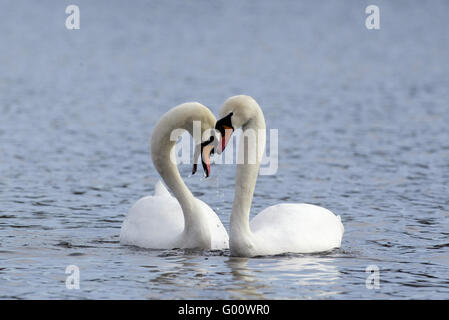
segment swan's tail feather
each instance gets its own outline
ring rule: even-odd
[[[344,233],[344,227],[342,221],[341,223],[341,219],[340,215],[337,215],[337,219],[339,220],[341,228],[342,234]]]
[[[169,192],[162,182],[159,180],[155,185],[155,191],[154,195],[157,196],[170,196],[170,194]]]

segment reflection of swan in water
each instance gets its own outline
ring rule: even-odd
[[[233,280],[232,287],[227,290],[231,292],[231,299],[247,298],[252,299],[266,299],[262,292],[266,287],[262,284],[257,283],[257,277],[251,269],[247,267],[248,262],[248,258],[240,257],[230,257],[225,263],[231,268],[231,272]]]
[[[281,259],[273,263],[271,270],[278,272],[281,272],[281,277],[289,277],[292,282],[296,285],[306,286],[309,285],[320,285],[331,284],[340,278],[340,273],[334,263],[336,259],[331,258],[307,256],[305,257],[289,257],[285,259]]]
[[[303,298],[331,296],[338,292],[322,289],[336,284],[340,278],[340,273],[334,263],[335,259],[331,258],[311,256],[281,256],[277,259],[269,258],[247,259],[249,258],[231,257],[225,263],[231,268],[231,272],[234,281],[229,291],[236,295],[230,298],[252,298],[259,299],[282,298],[294,299]],[[293,288],[301,288],[301,293],[305,296],[282,296],[282,288]],[[272,287],[272,283],[277,283],[276,287]]]
[[[217,286],[211,278],[213,271],[208,263],[205,263],[204,256],[200,254],[201,250],[178,249],[176,254],[173,255],[171,251],[167,256],[165,252],[154,258],[158,260],[157,265],[161,267],[152,270],[154,276],[149,280],[152,285],[145,299],[197,299],[204,298],[207,290],[214,290],[213,286],[218,287],[218,290],[222,291],[222,286]]]

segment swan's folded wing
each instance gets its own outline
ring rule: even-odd
[[[182,232],[184,228],[184,220],[182,210],[177,200],[169,195],[162,196],[149,196],[141,198],[131,207],[122,225],[120,236],[120,240],[122,244],[133,245],[148,248],[170,248]]]
[[[340,247],[344,229],[340,219],[327,209],[318,206],[307,204],[280,204],[274,206],[268,207],[252,219],[250,226],[252,231],[266,249],[272,252],[296,252],[305,253],[326,251],[335,248]]]
[[[211,250],[221,250],[229,248],[229,239],[228,234],[220,219],[210,206],[201,200],[197,198],[197,200],[201,207],[204,212],[206,213],[211,232]]]
[[[171,196],[169,192],[165,186],[160,179],[155,185],[155,189],[154,196]]]

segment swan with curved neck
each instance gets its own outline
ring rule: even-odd
[[[324,208],[309,204],[280,204],[266,208],[252,219],[250,224],[249,216],[260,165],[260,156],[265,151],[265,132],[266,128],[263,112],[255,100],[248,96],[240,95],[229,98],[222,107],[220,113],[221,118],[216,125],[216,129],[221,132],[222,140],[217,152],[221,153],[226,146],[233,131],[241,127],[243,131],[239,144],[244,143],[245,132],[249,130],[260,131],[264,134],[255,134],[255,145],[249,147],[247,152],[256,152],[255,162],[245,161],[237,165],[235,192],[230,223],[230,247],[232,255],[249,257],[253,256],[278,254],[290,252],[301,253],[321,252],[340,247],[344,229],[339,216]]]
[[[206,130],[214,127],[216,119],[209,109],[198,103],[185,103],[171,109],[159,120],[154,129],[151,139],[151,158],[156,169],[169,189],[174,194],[173,198],[161,182],[156,183],[154,196],[147,196],[137,201],[130,210],[122,226],[120,237],[121,243],[156,249],[185,248],[220,249],[228,248],[228,235],[220,220],[213,210],[202,201],[194,197],[180,176],[177,166],[171,158],[177,139],[182,132],[175,138],[172,133],[177,129],[187,130],[193,137],[193,123],[198,120],[201,124],[201,137]],[[208,176],[209,165],[204,166]],[[196,141],[199,146],[201,142]],[[201,149],[205,145],[201,144]]]

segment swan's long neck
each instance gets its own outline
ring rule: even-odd
[[[256,183],[260,166],[260,156],[255,157],[255,162],[248,161],[251,156],[247,156],[248,152],[257,152],[257,155],[262,155],[265,148],[266,127],[264,117],[261,110],[257,105],[253,116],[246,124],[242,126],[242,133],[239,144],[239,157],[242,156],[241,153],[245,149],[245,156],[243,164],[237,164],[236,180],[234,201],[232,209],[232,213],[230,221],[230,233],[231,231],[230,242],[231,250],[237,253],[251,249],[253,245],[253,236],[249,224],[249,219],[251,206]],[[252,136],[247,131],[252,130],[255,134],[255,144],[249,145],[243,149],[243,144],[246,136]],[[257,148],[255,150],[250,148]]]
[[[184,216],[184,238],[180,241],[192,241],[193,246],[197,245],[205,247],[210,246],[211,236],[207,220],[193,195],[185,184],[180,175],[177,166],[174,162],[174,148],[177,140],[171,141],[170,138],[175,139],[180,136],[171,136],[172,131],[176,129],[187,129],[188,124],[171,123],[168,121],[160,121],[156,126],[151,139],[151,156],[155,167],[166,184],[178,201],[182,209]],[[186,243],[181,244],[186,246]],[[172,154],[173,160],[171,159]]]

